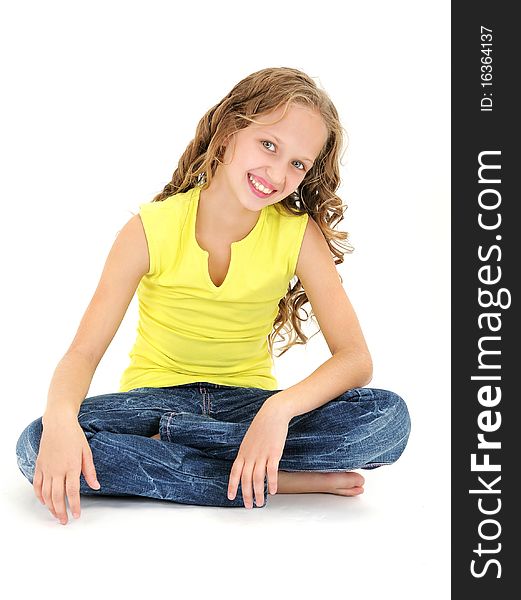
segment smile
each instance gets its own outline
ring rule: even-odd
[[[262,193],[262,194],[266,196],[271,194],[274,190],[269,189],[267,188],[254,178],[252,175],[248,174],[248,178],[251,184],[255,189],[257,191]]]

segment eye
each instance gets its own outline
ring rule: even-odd
[[[261,142],[266,149],[269,149],[263,144],[271,144],[272,146],[276,146],[273,143],[273,142],[266,140],[261,140]],[[305,170],[305,166],[302,162],[297,160],[298,161],[293,161],[300,164],[301,166],[302,167],[297,167],[297,170]]]

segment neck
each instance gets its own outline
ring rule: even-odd
[[[205,223],[211,223],[221,235],[229,235],[233,237],[235,235],[249,232],[255,225],[260,215],[260,211],[252,211],[244,207],[226,182],[219,178],[216,173],[207,189],[202,189],[200,193],[199,206],[199,214]]]

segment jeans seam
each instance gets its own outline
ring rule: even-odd
[[[355,388],[354,391],[356,391],[358,401],[362,400],[363,396],[367,395],[369,397],[366,399],[374,399],[374,393],[372,389],[370,388]],[[361,391],[359,390],[363,389],[367,391],[366,392],[365,391],[363,395]]]
[[[170,434],[170,424],[172,417],[176,414],[175,412],[171,412],[168,418],[168,420],[166,426],[167,437],[169,442],[172,442]]]
[[[199,385],[199,389],[200,393],[202,396],[202,411],[203,415],[206,414],[206,391],[207,391],[205,387],[204,389],[200,383]]]

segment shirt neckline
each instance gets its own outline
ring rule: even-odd
[[[225,287],[233,276],[234,260],[234,254],[243,247],[251,243],[257,238],[263,226],[269,205],[262,208],[258,219],[255,225],[243,239],[231,242],[230,247],[230,261],[225,278],[220,286],[216,286],[210,277],[208,265],[209,257],[209,252],[203,249],[197,241],[196,234],[196,220],[199,203],[201,186],[194,186],[191,198],[190,206],[191,210],[190,229],[190,239],[193,247],[199,252],[203,259],[202,264],[202,269],[206,280],[213,291],[220,291]]]

